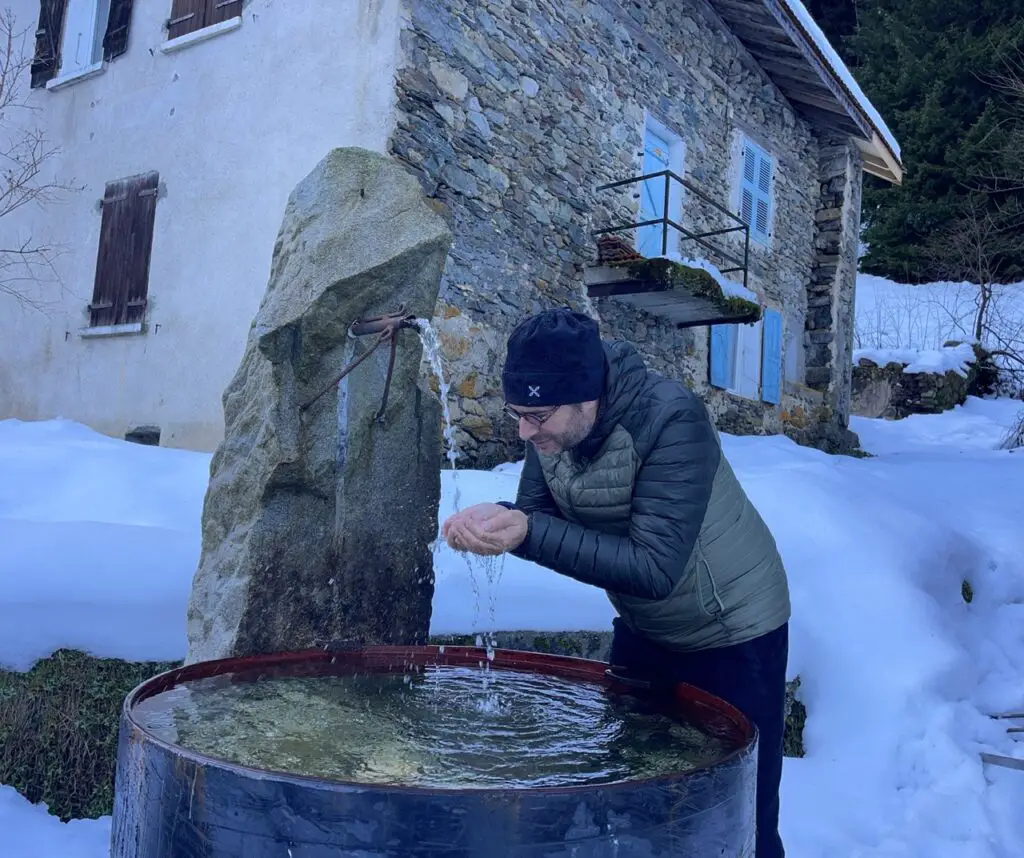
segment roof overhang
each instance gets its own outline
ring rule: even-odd
[[[764,72],[804,119],[817,128],[850,136],[860,151],[865,171],[895,184],[902,184],[903,170],[898,144],[880,116],[857,85],[852,75],[798,0],[707,0],[711,6],[749,52]]]

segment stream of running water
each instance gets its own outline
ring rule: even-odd
[[[417,318],[416,323],[426,358],[437,379],[444,423],[444,439],[453,487],[453,512],[461,511],[461,494],[456,463],[460,455],[456,442],[450,404],[450,386],[446,379],[443,363],[443,354],[437,330],[426,319]],[[477,646],[486,647],[489,662],[493,657],[493,651],[497,644],[494,636],[496,615],[496,589],[500,581],[504,566],[504,555],[496,557],[483,557],[464,552],[459,552],[466,562],[475,602],[473,626],[475,630],[479,620],[481,594],[476,568],[481,569],[487,582],[489,630],[477,637]],[[444,541],[439,530],[435,548]]]

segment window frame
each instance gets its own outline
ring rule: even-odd
[[[681,135],[646,110],[641,131],[640,175],[647,175],[645,166],[649,133],[659,138],[668,145],[667,168],[681,178],[685,177],[686,155],[686,145]],[[669,181],[669,218],[682,226],[685,198],[685,190],[679,182]],[[655,179],[640,184],[641,197],[637,205],[636,218],[639,223],[643,218],[643,195],[649,188],[652,194],[657,194],[660,203],[664,198],[664,179]],[[666,256],[671,257],[679,254],[681,236],[674,228],[668,227]],[[641,234],[644,229],[650,230],[649,235],[653,235],[655,230],[660,230],[660,224],[635,230],[634,246],[639,252],[642,244]],[[660,243],[653,257],[662,257]]]
[[[107,63],[127,52],[133,11],[133,0],[40,0],[40,10],[36,34],[35,53],[31,67],[30,88],[45,88],[52,91],[61,89],[73,83],[90,78],[104,71]],[[93,10],[92,48],[88,62],[69,69],[64,61],[72,34],[67,25],[69,15],[79,6],[84,9],[87,5]]]
[[[202,37],[197,34],[204,34],[212,28],[230,28],[228,23],[241,18],[245,0],[171,0],[171,8],[166,22],[167,42],[175,42],[190,38],[198,40]]]
[[[734,184],[734,207],[738,216],[748,225],[751,245],[770,249],[773,242],[775,214],[775,185],[778,166],[776,158],[763,146],[754,141],[749,133],[740,133],[739,140],[738,160]],[[758,202],[763,202],[765,207],[765,229],[761,232],[757,227]],[[745,194],[749,191],[751,198],[751,215],[749,221],[744,211]],[[752,162],[753,177],[748,177],[748,166]]]
[[[781,406],[784,391],[785,329],[785,314],[778,308],[766,305],[762,312],[762,317],[752,324],[726,324],[709,326],[708,357],[708,379],[711,387],[750,401],[759,401],[774,406]],[[752,388],[743,377],[744,368],[756,367],[757,382]],[[776,346],[774,354],[766,352],[774,338]],[[749,362],[749,367],[742,361],[745,356]],[[766,385],[766,378],[775,380]]]
[[[102,214],[96,256],[92,297],[87,309],[89,318],[86,330],[104,329],[117,332],[129,329],[141,330],[149,304],[149,283],[154,240],[157,202],[160,195],[159,173],[155,170],[106,182],[101,204]]]

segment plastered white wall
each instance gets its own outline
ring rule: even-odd
[[[62,151],[52,163],[58,177],[83,187],[53,206],[26,208],[0,221],[0,242],[22,238],[62,247],[53,278],[27,293],[45,306],[44,313],[0,293],[0,419],[74,418],[115,437],[140,424],[160,425],[163,445],[212,450],[222,435],[221,396],[242,355],[249,326],[267,284],[274,242],[289,192],[332,147],[353,145],[384,152],[394,119],[394,71],[399,58],[400,0],[252,0],[244,5],[241,27],[172,52],[163,52],[171,0],[135,0],[128,51],[96,75],[56,90],[29,90],[27,73],[21,84],[37,111],[33,120]],[[146,333],[93,340],[80,337],[92,293],[101,217],[97,205],[107,181],[151,170],[159,171],[161,183],[151,261]],[[33,36],[39,12],[39,0],[9,0],[19,26]]]

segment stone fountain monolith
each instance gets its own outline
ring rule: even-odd
[[[436,537],[439,496],[440,403],[418,383],[422,347],[415,330],[400,330],[387,407],[379,424],[375,420],[382,398],[390,349],[383,345],[334,387],[332,381],[373,343],[374,337],[352,337],[349,326],[359,319],[389,313],[403,304],[407,313],[429,320],[452,237],[443,218],[427,201],[416,180],[391,159],[358,148],[332,150],[291,193],[276,243],[268,286],[251,328],[241,364],[224,395],[225,438],[213,456],[202,521],[202,551],[188,608],[188,662],[246,654],[349,643],[414,644],[426,642],[433,589],[431,541]]]

